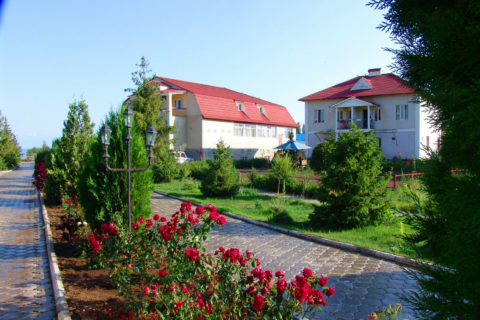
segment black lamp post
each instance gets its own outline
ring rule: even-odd
[[[111,130],[109,126],[105,124],[100,131],[101,139],[105,151],[103,156],[105,161],[105,166],[109,171],[118,172],[127,172],[128,198],[128,219],[129,229],[131,233],[131,172],[139,172],[148,170],[151,166],[152,160],[154,157],[152,152],[152,148],[154,144],[157,132],[151,125],[146,131],[146,144],[149,148],[148,157],[149,163],[147,168],[131,168],[130,145],[132,138],[130,134],[130,130],[133,124],[134,111],[128,106],[124,113],[125,125],[127,128],[127,135],[125,139],[127,144],[127,169],[121,168],[111,168],[108,163],[109,154],[108,153],[108,145],[110,144]]]

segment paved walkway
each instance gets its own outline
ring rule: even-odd
[[[32,184],[33,163],[23,163],[20,168],[12,172],[4,173],[0,176],[0,319],[52,319],[56,317],[55,305],[49,272],[45,242],[44,227],[39,205],[35,190]]]
[[[391,262],[341,250],[303,240],[257,226],[235,219],[227,218],[227,224],[222,227],[216,227],[211,233],[209,242],[206,246],[208,252],[212,252],[221,245],[227,248],[235,247],[241,250],[249,249],[255,252],[257,257],[261,259],[263,268],[275,270],[281,269],[286,271],[286,277],[291,278],[300,273],[304,267],[308,267],[317,272],[328,276],[330,285],[335,286],[336,294],[327,300],[326,312],[319,312],[316,319],[352,319],[367,318],[370,313],[380,308],[384,308],[399,302],[403,304],[403,313],[401,319],[414,319],[412,311],[406,303],[400,299],[399,295],[415,289],[417,285],[415,281],[408,276],[401,267]],[[168,217],[180,208],[180,201],[157,194],[152,194],[152,212]]]

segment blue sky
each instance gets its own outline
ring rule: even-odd
[[[383,49],[394,46],[388,35],[375,27],[382,21],[382,13],[364,5],[368,1],[350,0],[329,1],[321,0],[284,1],[280,0],[256,0],[234,1],[223,0],[133,1],[85,1],[12,0],[4,1],[0,24],[0,110],[7,118],[23,149],[38,146],[45,140],[49,146],[53,139],[60,136],[70,103],[76,99],[84,98],[89,106],[90,117],[98,126],[110,109],[118,107],[128,94],[123,89],[132,87],[131,76],[142,55],[147,58],[155,75],[225,87],[286,106],[296,121],[304,123],[304,104],[297,99],[358,75],[366,74],[368,68],[382,67],[382,72],[388,72],[393,56]]]

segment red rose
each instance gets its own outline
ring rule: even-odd
[[[188,258],[193,262],[195,262],[199,257],[199,251],[197,249],[189,247],[187,247],[185,253],[186,257]]]
[[[224,226],[226,223],[226,218],[223,216],[219,216],[218,221],[217,221],[219,225]]]
[[[153,221],[150,219],[149,218],[146,222],[146,228],[148,229],[153,225]]]
[[[144,295],[147,296],[148,296],[150,289],[147,285],[144,289]]]
[[[139,224],[139,222],[137,221],[133,223],[133,230],[138,230]]]
[[[331,286],[327,289],[326,294],[329,298],[330,297],[335,293],[335,291],[334,287]]]
[[[284,271],[280,270],[278,270],[275,274],[276,277],[281,278],[279,277],[284,277],[285,274]]]
[[[278,280],[277,285],[277,292],[279,296],[281,296],[286,288],[286,282],[285,278],[282,278]]]
[[[258,295],[257,294],[254,298],[254,306],[255,310],[259,311],[263,308],[265,300],[262,296]]]
[[[159,277],[162,278],[163,278],[168,275],[168,272],[165,270],[160,270],[159,273]]]
[[[325,287],[328,282],[328,278],[323,276],[324,275],[322,275],[318,282],[320,286]]]
[[[313,276],[313,274],[312,270],[308,268],[304,268],[303,273],[304,277],[308,279],[309,278]]]
[[[204,211],[204,207],[202,206],[197,206],[196,211],[195,209],[195,213],[199,216],[201,216],[202,215]]]
[[[139,217],[138,221],[143,224],[145,221],[144,217]]]
[[[161,218],[160,217],[158,214],[155,214],[153,217],[154,220],[157,221]]]
[[[251,286],[247,289],[247,294],[252,295],[255,293],[256,293],[256,287],[253,285]]]

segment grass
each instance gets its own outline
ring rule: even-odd
[[[412,232],[410,226],[403,224],[401,218],[395,216],[391,223],[377,226],[370,226],[347,230],[313,229],[308,218],[314,210],[315,205],[307,202],[280,198],[274,198],[260,194],[254,189],[242,188],[236,197],[228,198],[213,198],[203,196],[198,188],[197,182],[190,181],[186,183],[178,181],[167,183],[156,184],[155,189],[163,192],[207,205],[212,204],[216,206],[218,210],[231,212],[235,214],[287,228],[293,230],[367,248],[395,254],[411,258],[418,258],[413,249],[406,244],[401,237],[402,233],[407,234]]]

